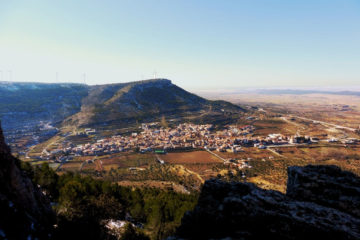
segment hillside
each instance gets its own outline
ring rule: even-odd
[[[9,148],[5,143],[3,133],[0,125],[0,210],[1,214],[0,223],[0,239],[45,239],[49,237],[50,230],[55,222],[55,216],[51,209],[50,203],[37,186],[33,184],[29,177],[20,167],[20,161],[12,156]]]
[[[80,112],[68,118],[64,123],[85,127],[113,126],[122,127],[132,123],[159,120],[163,115],[168,119],[184,119],[195,116],[198,118],[205,117],[209,115],[223,115],[226,113],[237,113],[244,110],[237,106],[224,101],[210,101],[188,92],[177,86],[171,83],[171,81],[166,79],[149,80],[126,83],[91,86],[89,90],[89,94],[83,100]]]
[[[79,174],[67,173],[58,175],[46,164],[32,167],[29,163],[21,162],[11,155],[10,149],[5,143],[0,123],[0,239],[18,240],[33,239],[120,239],[120,235],[124,235],[121,239],[136,239],[140,240],[163,239],[172,234],[181,221],[183,214],[194,207],[198,195],[177,193],[172,191],[149,188],[135,190],[129,187],[122,187],[116,184],[89,177],[83,177]]]
[[[224,101],[210,101],[188,92],[164,79],[149,80],[125,83],[89,86],[81,84],[73,84],[65,83],[57,84],[35,83],[18,83],[0,82],[0,117],[2,121],[4,130],[11,130],[30,125],[36,126],[41,121],[48,121],[54,123],[60,123],[66,119],[65,125],[90,126],[96,127],[103,126],[116,126],[125,127],[130,123],[159,119],[163,115],[167,118],[181,119],[192,116],[201,117],[220,115],[226,113],[243,111],[242,108]]]
[[[81,103],[82,98],[88,94],[88,88],[86,85],[76,84],[67,84],[69,83],[59,84],[31,83],[16,83],[0,82],[0,118],[2,122],[4,130],[10,130],[24,127],[26,125],[36,125],[40,121],[60,122],[67,117],[80,111]]]

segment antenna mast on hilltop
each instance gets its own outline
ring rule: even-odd
[[[83,73],[83,81],[86,86],[86,73]]]
[[[157,72],[155,70],[154,75],[154,79],[158,78],[157,77]]]

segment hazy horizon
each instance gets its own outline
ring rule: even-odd
[[[326,88],[331,87],[352,90],[359,87],[360,73],[358,69],[360,61],[360,35],[358,28],[360,21],[360,2],[355,0],[341,1],[246,1],[157,1],[146,0],[140,1],[71,1],[51,2],[38,0],[33,1],[1,2],[0,13],[0,81],[29,82],[69,82],[95,84],[126,82],[153,78],[155,72],[158,78],[168,78],[176,84],[189,90],[248,88]]]
[[[227,87],[200,88],[193,87],[189,86],[188,88],[184,87],[186,90],[194,92],[199,94],[204,93],[225,93],[223,94],[232,93],[251,93],[263,90],[295,90],[293,91],[302,90],[306,91],[341,92],[343,91],[348,92],[360,92],[360,85],[355,85],[353,86],[319,86],[307,87],[285,86],[274,86],[252,87],[237,87],[235,86],[231,88]],[[0,84],[32,84],[30,83],[37,84],[84,84],[89,86],[102,85],[97,83],[93,84],[78,82],[43,82],[5,81],[0,81]],[[155,80],[150,78],[146,79],[139,80],[118,82],[116,83],[122,83],[142,81]],[[168,79],[174,84],[178,85],[180,88],[184,86],[179,85],[171,79]],[[115,83],[102,83],[105,84],[117,84]]]

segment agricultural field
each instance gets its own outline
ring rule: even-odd
[[[93,156],[89,156],[77,157],[70,161],[69,161],[62,165],[61,169],[65,171],[80,171],[80,169],[87,172],[96,171],[108,171],[112,169],[127,168],[135,167],[139,168],[143,168],[156,163],[156,158],[152,153],[147,154],[143,154],[128,152],[124,153],[120,153],[114,154],[95,157]]]
[[[340,145],[332,144],[323,145],[317,144],[313,144],[315,145],[291,147],[285,147],[274,149],[279,155],[261,159],[254,154],[249,163],[253,167],[247,170],[248,181],[252,182],[264,188],[273,189],[280,191],[285,192],[286,188],[287,174],[287,168],[294,165],[301,166],[309,164],[322,165],[322,164],[331,165],[336,165],[345,170],[353,172],[358,175],[360,175],[360,146],[351,146],[345,147]]]
[[[190,151],[192,152],[187,152],[167,153],[166,155],[162,155],[160,156],[166,163],[173,164],[183,164],[196,163],[207,164],[218,163],[222,163],[222,161],[215,156],[208,153],[209,152],[203,151]]]
[[[330,164],[337,165],[345,170],[351,171],[360,176],[360,146],[357,145],[344,147],[345,146],[333,145],[329,144],[326,146],[315,146],[307,147],[287,148],[281,149],[283,155],[287,158],[293,158],[300,159],[310,164]]]
[[[64,164],[63,164],[59,170],[62,171],[66,171],[77,172],[79,171],[81,166],[84,161],[83,159],[83,161],[79,160],[73,160],[68,162]]]
[[[343,144],[350,138],[360,139],[360,135],[355,130],[345,129],[348,127],[356,129],[360,124],[360,104],[356,104],[360,97],[311,94],[305,95],[287,95],[277,96],[273,95],[255,96],[247,101],[249,111],[237,120],[237,126],[252,125],[255,129],[244,137],[265,139],[269,134],[282,134],[288,137],[296,135],[307,136],[317,139],[318,143],[298,145],[273,146],[263,149],[251,146],[243,146],[242,151],[235,153],[214,151],[212,154],[204,150],[198,150],[178,152],[170,152],[166,154],[140,153],[134,150],[108,155],[75,157],[71,160],[61,163],[52,163],[52,167],[60,174],[69,171],[106,179],[124,186],[140,188],[157,188],[171,190],[182,193],[199,191],[204,181],[211,178],[220,178],[231,181],[245,181],[252,182],[265,189],[272,189],[285,192],[287,177],[287,167],[296,165],[300,166],[310,164],[329,164],[336,165],[345,170],[360,174],[360,144]],[[64,143],[81,144],[88,142],[94,142],[102,136],[96,135],[86,137],[61,134],[31,148],[27,156],[34,158],[32,164],[37,165],[43,162],[34,159],[38,156],[54,149]],[[225,95],[236,103],[244,104],[245,96],[236,97],[229,95]],[[100,133],[108,137],[115,132],[103,131]],[[123,134],[128,134],[135,129],[122,129]],[[326,140],[337,138],[338,142],[330,143]],[[222,126],[215,126],[214,131],[222,130]],[[30,161],[23,156],[23,160]]]
[[[200,183],[207,179],[217,176],[218,170],[224,168],[223,161],[211,154],[205,151],[194,151],[192,152],[169,153],[162,155],[156,155],[152,153],[141,154],[132,152],[120,153],[109,155],[95,157],[91,156],[81,157],[77,157],[72,160],[67,162],[61,166],[60,171],[67,171],[80,172],[84,174],[96,174],[96,172],[103,172],[103,175],[114,181],[117,179],[119,184],[128,186],[132,181],[136,187],[152,187],[157,186],[160,188],[171,188],[181,192],[182,188],[176,185],[176,181],[181,182],[186,182],[188,177],[191,181],[199,182],[195,185],[198,189]],[[166,162],[163,166],[159,163],[158,158]],[[171,179],[175,181],[175,185],[167,184]]]
[[[297,129],[296,127],[280,119],[274,118],[269,118],[267,119],[257,120],[252,123],[256,130],[255,129],[254,136],[257,137],[266,136],[273,133],[280,133],[286,135],[291,135],[295,133],[296,133]]]
[[[165,155],[161,155],[160,158],[165,161],[166,164],[181,165],[190,170],[197,173],[204,179],[208,179],[215,176],[219,173],[215,170],[219,165],[223,165],[223,161],[215,156],[205,151],[193,151],[191,152],[169,153]]]
[[[93,139],[94,137],[87,136],[83,136],[79,135],[80,136],[73,135],[69,136],[65,139],[71,142],[75,145],[83,144],[86,143],[94,141]]]
[[[72,160],[60,166],[60,172],[68,171],[79,172],[109,179],[123,186],[130,186],[142,188],[147,187],[153,188],[170,189],[178,192],[197,191],[200,187],[202,182],[208,179],[221,176],[230,180],[245,180],[238,177],[234,178],[227,176],[239,176],[244,173],[247,181],[252,182],[265,189],[271,189],[286,192],[287,170],[288,166],[314,164],[333,164],[360,175],[360,145],[344,145],[340,143],[329,143],[321,142],[321,143],[306,145],[275,147],[264,149],[260,149],[252,147],[243,147],[243,151],[237,153],[213,151],[218,157],[205,151],[172,152],[165,154],[144,153],[144,154],[133,152],[120,153],[95,157],[91,156],[77,157]],[[224,165],[223,159],[232,159],[246,162],[251,168],[238,169],[231,165]],[[160,164],[158,160],[163,160],[165,164]]]
[[[247,104],[251,106],[259,107],[264,110],[267,115],[274,113],[285,115],[292,114],[308,118],[331,123],[353,128],[359,128],[360,122],[360,96],[329,94],[271,94],[249,93],[236,93],[230,94],[208,93],[202,95],[211,99],[220,99],[229,101],[238,104]],[[264,115],[263,111],[257,115]]]
[[[257,159],[261,160],[265,158],[266,159],[272,158],[271,159],[278,157],[278,155],[272,152],[271,152],[267,149],[260,149],[252,147],[242,147],[243,151],[241,152],[236,153],[224,152],[214,152],[217,154],[222,157],[226,159]]]

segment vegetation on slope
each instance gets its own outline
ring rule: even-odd
[[[58,176],[46,163],[33,169],[28,163],[22,163],[23,168],[36,184],[40,185],[42,189],[52,201],[57,214],[58,222],[58,226],[55,236],[59,239],[111,239],[114,237],[109,235],[102,222],[109,219],[122,220],[126,219],[138,226],[144,226],[137,228],[132,228],[131,224],[122,236],[123,239],[162,239],[174,233],[176,227],[180,225],[181,219],[185,212],[193,209],[197,201],[197,195],[178,194],[172,191],[165,191],[157,189],[133,189],[126,187],[122,187],[107,181],[98,180],[91,177],[83,177],[78,174],[68,173]]]
[[[30,121],[61,121],[67,117],[80,111],[82,98],[88,94],[88,90],[86,85],[74,84],[50,84],[28,83],[14,83],[10,85],[0,84],[0,117],[2,121],[4,129],[8,129],[14,127],[22,127]]]
[[[96,86],[91,87],[89,94],[83,101],[83,106],[80,112],[66,120],[64,124],[75,124],[79,126],[118,126],[127,127],[131,124],[135,124],[136,121],[140,122],[147,121],[159,121],[162,116],[174,118],[184,118],[195,114],[198,117],[216,113],[221,115],[227,112],[234,112],[238,113],[243,111],[243,109],[233,104],[222,101],[210,101],[188,92],[181,88],[171,83],[171,81],[166,79],[157,79],[144,81]]]

